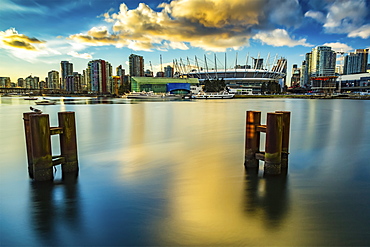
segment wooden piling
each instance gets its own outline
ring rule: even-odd
[[[62,164],[62,173],[69,172],[77,172],[78,170],[77,144],[76,137],[75,112],[59,112],[58,117],[59,127],[62,128],[62,132],[60,135],[60,142],[61,156],[65,158],[64,162]]]
[[[28,171],[30,178],[33,178],[33,172],[32,153],[31,135],[30,126],[30,115],[36,114],[40,114],[39,113],[31,112],[26,112],[28,113],[23,113],[23,116],[25,133],[26,149],[27,153]]]
[[[283,121],[282,140],[282,146],[281,163],[282,169],[286,169],[288,164],[289,149],[290,129],[290,119],[291,113],[288,111],[276,111],[276,113],[282,113],[283,115]]]
[[[29,123],[29,127],[30,132],[29,136],[31,140],[31,151],[33,170],[33,176],[34,180],[39,181],[48,181],[53,180],[53,166],[52,159],[51,144],[49,118],[49,114],[30,114]]]
[[[246,114],[246,128],[245,149],[245,166],[248,167],[258,167],[259,163],[259,159],[256,159],[256,155],[259,151],[260,141],[260,133],[261,132],[257,131],[257,127],[261,125],[261,112],[259,111],[247,111]]]
[[[266,132],[265,155],[265,167],[264,165],[265,174],[281,174],[281,161],[282,145],[283,117],[283,113],[267,113],[267,125]]]

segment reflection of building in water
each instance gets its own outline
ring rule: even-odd
[[[68,235],[75,236],[77,229],[80,229],[80,212],[78,200],[78,190],[76,174],[67,173],[63,175],[63,180],[60,182],[33,182],[31,185],[31,206],[32,210],[31,219],[35,232],[39,237],[42,244],[48,246],[53,246],[57,244],[64,245],[72,240],[66,237],[65,231],[70,231]],[[63,238],[60,237],[61,233],[59,231],[63,228]],[[30,245],[34,245],[37,243],[30,243]]]
[[[288,204],[287,191],[287,177],[286,173],[276,176],[259,177],[258,172],[258,168],[247,168],[246,173],[246,189],[245,187],[246,199],[245,197],[246,202],[245,207],[247,215],[248,214],[254,215],[254,213],[262,211],[264,214],[268,227],[278,227],[286,214],[289,206]]]

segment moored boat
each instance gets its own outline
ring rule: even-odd
[[[233,98],[235,94],[231,94],[227,92],[222,92],[218,93],[201,93],[193,95],[192,96],[193,99],[229,99]]]

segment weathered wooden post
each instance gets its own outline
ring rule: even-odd
[[[25,132],[26,147],[27,155],[28,167],[28,171],[30,178],[33,178],[33,174],[32,147],[31,140],[30,121],[30,115],[36,114],[40,114],[39,113],[31,112],[26,112],[28,113],[23,113],[24,126]]]
[[[282,142],[282,146],[281,161],[281,165],[282,169],[286,169],[288,165],[289,148],[290,130],[290,117],[291,113],[288,111],[276,111],[276,113],[282,113],[283,115],[283,123]]]
[[[260,133],[261,132],[257,131],[257,127],[261,124],[261,112],[259,111],[247,111],[246,114],[246,128],[245,149],[245,166],[248,167],[258,167],[259,163],[259,161],[256,157],[256,153],[259,152],[260,140]]]
[[[267,113],[266,139],[265,148],[265,164],[264,169],[266,174],[281,174],[281,159],[282,147],[283,117],[283,113]]]
[[[62,128],[62,132],[60,135],[60,142],[61,156],[64,157],[64,162],[62,162],[62,173],[69,172],[77,172],[78,170],[77,144],[76,137],[75,112],[58,112],[58,117],[59,127]]]
[[[50,129],[49,120],[49,114],[31,114],[29,120],[30,126],[31,148],[33,171],[33,178],[37,181],[46,181],[53,180],[53,167],[51,147]]]

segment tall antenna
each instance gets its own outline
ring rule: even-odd
[[[214,53],[215,65],[215,70],[216,74],[215,72],[216,76],[217,81],[218,80],[217,67],[216,53]]]
[[[226,74],[227,66],[226,64],[227,62],[226,51],[225,53],[225,74],[224,78],[226,78],[226,77],[227,72]]]

